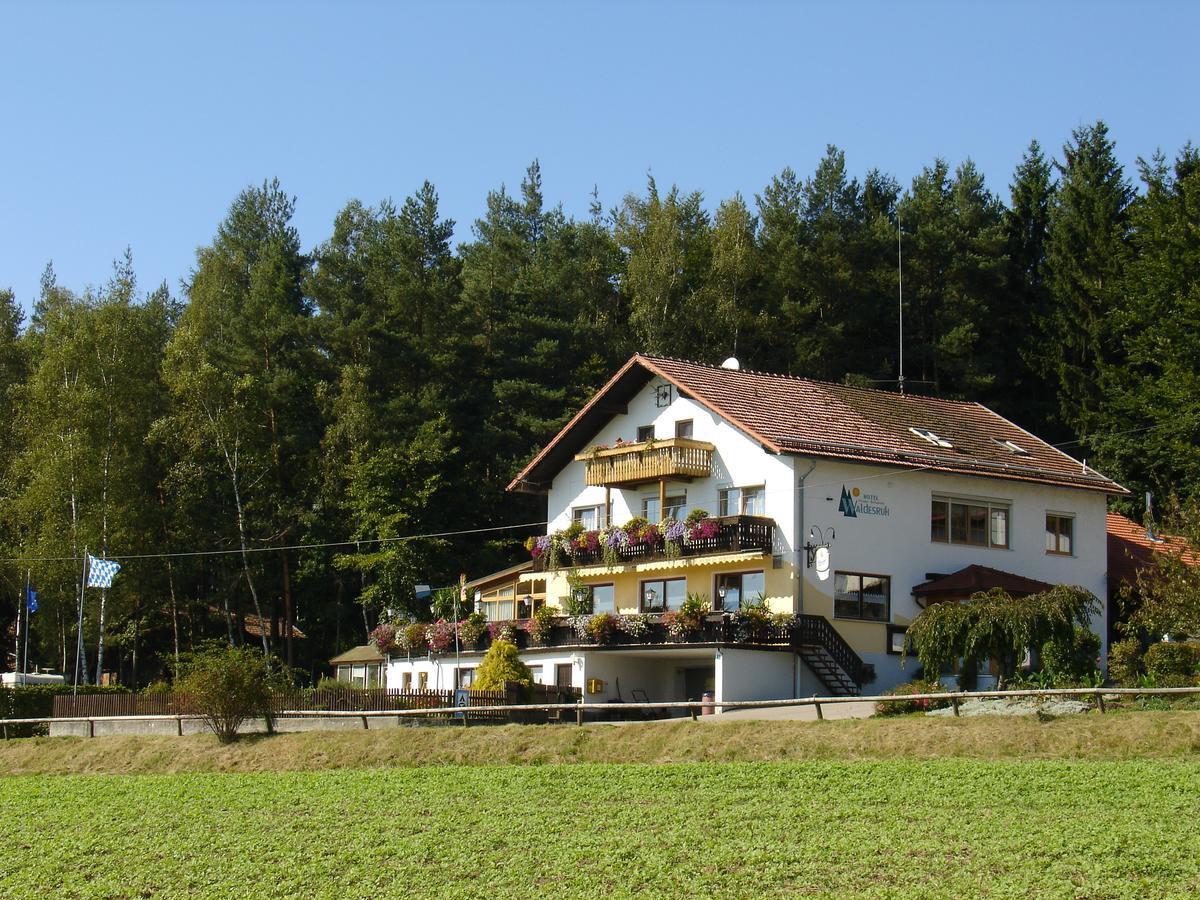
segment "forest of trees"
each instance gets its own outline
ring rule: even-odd
[[[898,348],[897,225],[904,258],[905,372],[909,391],[981,401],[1139,492],[1190,497],[1200,486],[1200,153],[1190,146],[1140,162],[1136,175],[1123,171],[1104,123],[1077,129],[1057,156],[1031,143],[1003,193],[989,187],[974,164],[935,161],[905,185],[877,170],[855,177],[833,146],[808,178],[785,168],[751,201],[736,195],[711,208],[702,195],[653,182],[607,211],[595,197],[589,217],[578,222],[544,199],[538,163],[531,164],[517,191],[495,190],[467,242],[453,247],[454,223],[440,216],[435,188],[426,182],[401,204],[351,202],[337,215],[328,239],[306,252],[292,223],[294,201],[276,181],[240,193],[179,291],[139,286],[128,253],[97,286],[80,292],[61,285],[48,265],[28,323],[13,292],[0,290],[0,389],[10,413],[0,418],[0,618],[10,654],[18,600],[29,572],[41,603],[32,620],[31,662],[71,674],[81,551],[120,558],[124,567],[110,591],[88,590],[83,634],[88,678],[112,670],[127,684],[156,679],[175,655],[207,637],[259,644],[309,678],[334,653],[362,641],[385,607],[417,613],[414,584],[446,585],[515,562],[528,528],[378,543],[382,539],[536,523],[545,513],[536,498],[504,494],[507,480],[635,349],[714,363],[735,354],[745,367],[896,389]],[[274,635],[249,636],[239,618],[252,613],[275,623]]]

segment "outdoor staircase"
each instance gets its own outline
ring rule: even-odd
[[[831,696],[856,696],[861,693],[860,688],[822,645],[802,645],[796,649],[800,657],[808,667],[828,689]]]
[[[861,687],[866,675],[866,667],[861,659],[834,628],[828,620],[821,616],[803,614],[797,617],[796,626],[792,634],[792,644],[798,655],[829,691],[831,696],[857,696],[861,694]]]

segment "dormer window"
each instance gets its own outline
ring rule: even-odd
[[[939,448],[952,449],[954,445],[948,440],[941,437],[931,430],[926,428],[910,427],[909,431],[922,439],[928,443]]]
[[[1010,440],[1006,439],[993,438],[993,442],[1002,448],[1007,450],[1012,453],[1020,455],[1025,455],[1029,452],[1024,448]]]

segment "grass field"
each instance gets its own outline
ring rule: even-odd
[[[250,738],[222,747],[211,736],[165,737],[44,738],[0,741],[0,774],[153,774],[199,772],[250,772],[472,764],[530,764],[632,762],[652,763],[926,759],[961,757],[977,759],[1192,759],[1200,755],[1200,712],[1163,711],[1076,715],[1051,720],[979,718],[963,719],[914,717],[816,722],[756,721],[701,723],[680,720],[632,725],[462,727],[421,727],[372,731],[289,733],[266,738]]]
[[[674,764],[670,765],[468,766],[356,771],[150,776],[25,776],[0,779],[0,800],[9,832],[0,867],[0,896],[599,896],[644,893],[662,896],[1076,896],[1099,897],[1194,896],[1200,892],[1200,839],[1194,826],[1200,788],[1200,764],[1167,761],[1055,762],[901,760],[868,762]]]
[[[662,896],[1125,897],[1200,896],[1200,713],[1174,711],[1078,715],[1049,721],[910,718],[825,722],[665,722],[631,726],[423,727],[360,732],[286,734],[218,745],[212,737],[169,738],[23,739],[0,743],[0,806],[9,835],[0,848],[0,897],[258,896]]]

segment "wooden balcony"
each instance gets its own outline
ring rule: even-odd
[[[590,486],[622,487],[667,480],[683,480],[711,476],[714,444],[686,438],[667,439],[628,444],[603,450],[594,448],[574,457],[586,463],[586,484]]]

